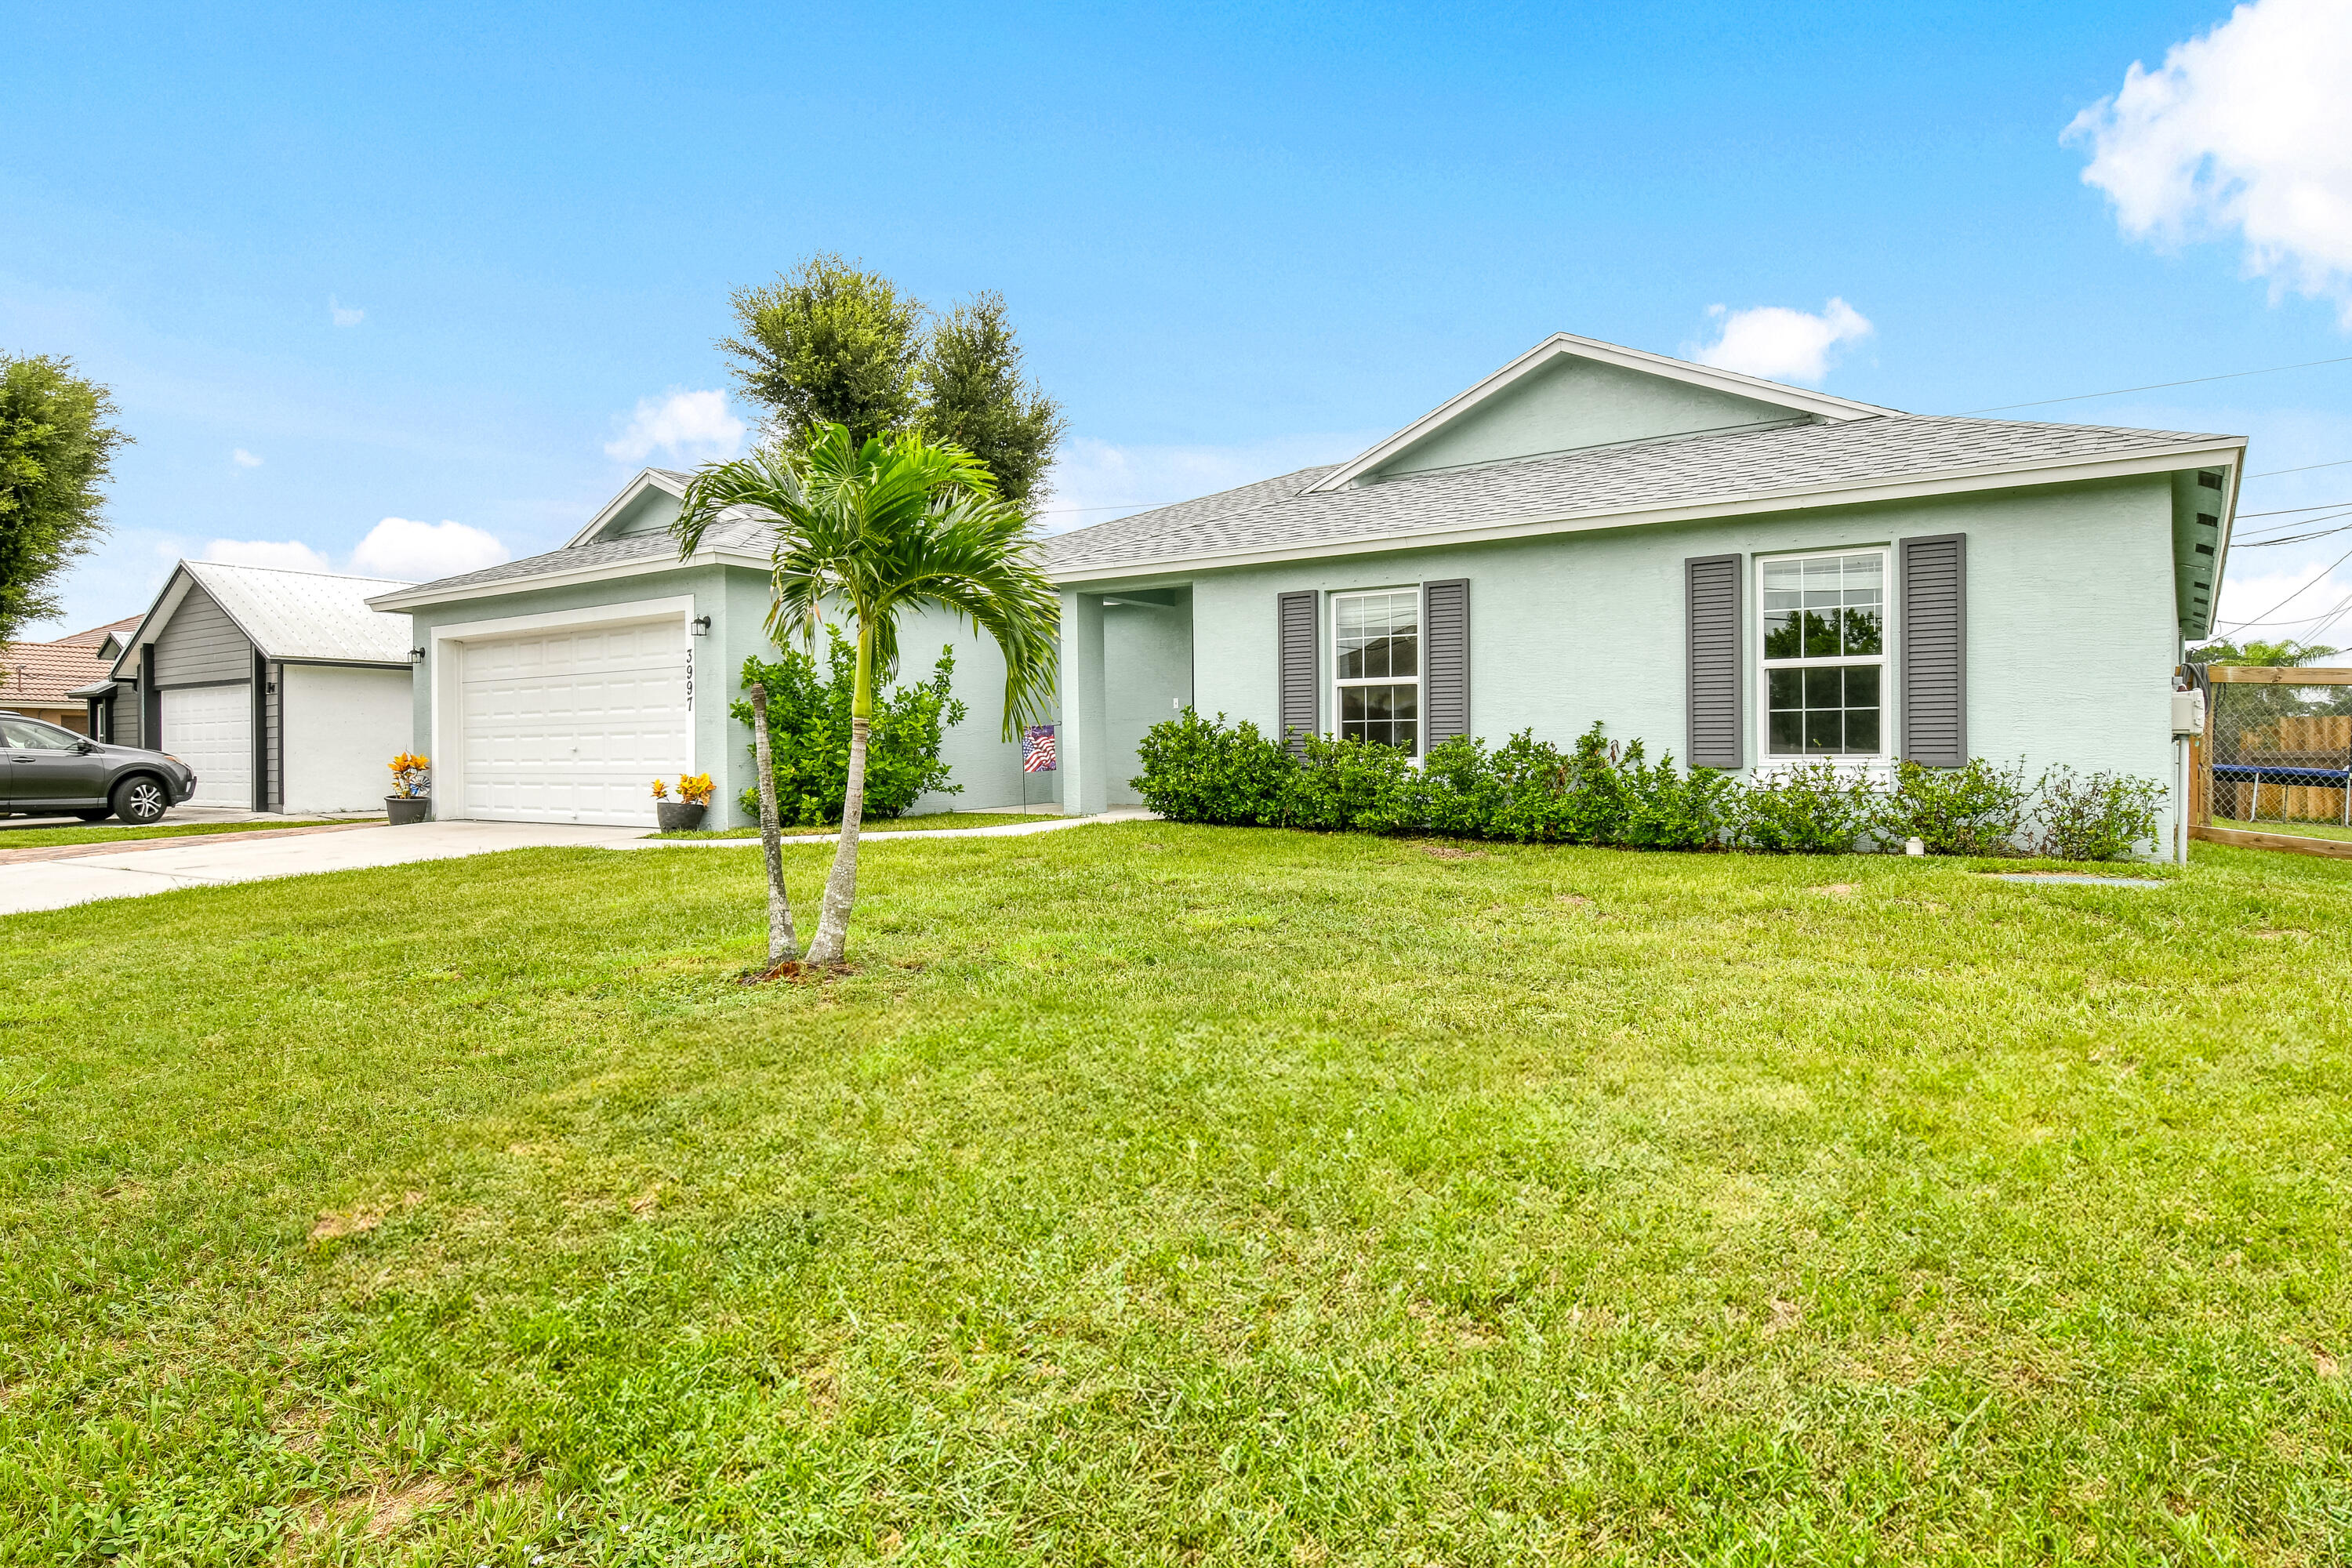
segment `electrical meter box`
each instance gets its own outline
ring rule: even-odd
[[[2191,689],[2185,691],[2174,691],[2171,695],[2172,732],[2176,737],[2203,734],[2205,726],[2206,696],[2202,690]]]

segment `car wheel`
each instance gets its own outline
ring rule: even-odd
[[[163,785],[153,778],[142,776],[127,781],[117,788],[111,799],[111,812],[127,823],[142,826],[155,822],[163,816],[170,804]]]

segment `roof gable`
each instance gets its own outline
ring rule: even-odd
[[[179,563],[134,636],[123,637],[111,671],[118,679],[136,673],[128,668],[141,644],[155,641],[193,587],[199,586],[265,658],[352,663],[405,664],[408,660],[411,628],[409,616],[372,609],[366,598],[408,584],[391,580],[185,560]]]
[[[571,548],[636,535],[666,531],[682,510],[682,497],[693,476],[677,471],[647,468],[639,471],[564,547]]]
[[[1554,335],[1447,403],[1334,470],[1312,488],[1322,491],[1451,468],[1525,458],[1592,447],[1877,416],[1890,410],[1734,373],[1562,333]]]

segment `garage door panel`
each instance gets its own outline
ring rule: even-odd
[[[650,824],[654,816],[647,787],[654,775],[690,771],[693,750],[690,718],[686,710],[686,647],[680,619],[614,628],[590,628],[464,645],[460,682],[461,728],[465,750],[464,810],[467,816],[511,819]]]
[[[162,749],[184,761],[197,775],[196,789],[188,805],[251,809],[253,803],[252,773],[251,686],[238,685],[166,689],[160,694],[162,708]]]

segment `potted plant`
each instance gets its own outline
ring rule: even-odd
[[[430,808],[430,760],[425,756],[404,752],[394,758],[389,765],[395,783],[395,793],[386,797],[387,819],[392,826],[420,823],[427,819]]]
[[[700,826],[715,789],[711,777],[707,773],[681,776],[677,784],[677,800],[669,799],[669,785],[657,777],[652,784],[659,829],[666,832],[693,830]]]

